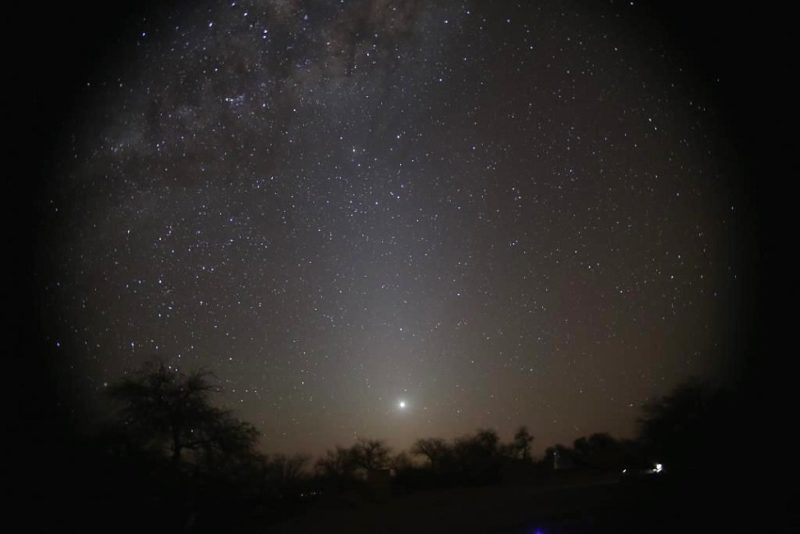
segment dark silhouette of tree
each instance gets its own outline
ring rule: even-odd
[[[460,444],[466,446],[474,451],[482,454],[491,455],[495,454],[498,451],[499,437],[496,431],[492,429],[479,429],[474,436],[469,436],[457,440],[457,445]]]
[[[169,368],[162,362],[148,362],[139,370],[130,374],[108,388],[110,396],[122,403],[119,425],[123,432],[132,437],[134,442],[147,449],[166,453],[175,465],[184,460],[186,451],[192,452],[196,461],[201,461],[208,465],[231,461],[253,455],[259,433],[253,426],[236,418],[228,411],[213,407],[210,402],[210,394],[219,391],[210,381],[208,372],[196,371],[187,375]]]
[[[607,468],[618,467],[623,464],[626,453],[626,449],[625,445],[606,433],[595,433],[587,437],[582,437],[575,440],[573,446],[573,457],[578,465],[586,467],[601,468]]]
[[[344,448],[340,446],[336,446],[335,450],[327,450],[324,456],[318,459],[315,464],[315,470],[319,476],[332,481],[342,481],[353,477],[356,467],[354,463],[350,449]]]
[[[520,426],[514,435],[510,449],[513,458],[529,461],[531,460],[531,448],[534,437],[531,435],[526,426]]]
[[[701,384],[691,383],[679,386],[670,394],[644,406],[644,415],[639,421],[639,437],[642,448],[651,461],[663,462],[667,469],[687,472],[701,470],[705,471],[726,464],[724,460],[738,440],[738,410],[735,405],[735,399],[724,390],[714,390]],[[734,462],[735,458],[726,458],[730,462]]]
[[[391,450],[380,440],[359,438],[357,442],[350,450],[351,459],[355,466],[371,471],[375,470],[384,469],[389,467]]]
[[[490,429],[479,429],[474,435],[466,436],[456,439],[453,448],[454,460],[463,483],[474,484],[481,484],[498,481],[501,457],[499,443],[499,438],[496,432]]]
[[[414,465],[412,460],[408,453],[402,451],[395,455],[394,455],[390,462],[390,467],[397,472],[405,470],[413,469]]]
[[[276,454],[265,458],[264,462],[267,479],[272,483],[280,487],[291,487],[296,485],[303,480],[305,472],[305,468],[309,461],[309,457],[302,454],[288,455],[280,454]]]
[[[424,438],[416,441],[413,445],[410,452],[413,454],[425,457],[428,461],[430,466],[435,470],[441,469],[443,466],[452,455],[452,449],[443,439],[437,438]]]
[[[381,440],[359,438],[351,448],[346,448],[338,446],[333,450],[328,450],[324,456],[318,459],[315,465],[316,473],[323,483],[340,490],[357,487],[377,472],[389,468],[392,460],[391,451]]]

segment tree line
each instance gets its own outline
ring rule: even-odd
[[[540,459],[532,455],[533,434],[524,425],[505,443],[493,429],[484,429],[450,440],[433,437],[417,439],[408,451],[393,452],[381,439],[358,438],[350,447],[336,446],[314,461],[305,455],[264,454],[258,451],[259,433],[255,427],[213,404],[212,395],[220,391],[209,372],[197,371],[185,374],[156,361],[148,363],[109,386],[107,392],[118,408],[115,416],[77,446],[74,475],[92,483],[85,497],[101,504],[102,516],[128,517],[131,531],[148,528],[148,518],[157,518],[163,529],[183,531],[234,531],[268,523],[302,511],[316,501],[341,504],[357,499],[369,501],[395,494],[438,488],[544,480],[560,468],[611,471],[657,460],[677,474],[692,472],[704,466],[704,459],[718,451],[731,423],[732,396],[698,385],[684,385],[669,395],[645,406],[636,440],[619,440],[602,432],[578,438],[569,446],[559,444],[549,447]]]

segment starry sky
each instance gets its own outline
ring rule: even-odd
[[[39,284],[48,345],[71,380],[99,407],[107,384],[156,355],[180,370],[210,369],[225,389],[219,400],[262,431],[263,450],[316,453],[362,436],[381,438],[398,450],[427,435],[449,438],[483,427],[495,427],[505,439],[522,423],[536,436],[536,450],[597,431],[632,437],[641,404],[693,376],[723,382],[737,367],[730,350],[742,280],[740,199],[733,189],[734,148],[712,89],[718,78],[699,76],[665,34],[641,23],[638,2],[327,1],[265,0],[176,4],[136,14],[82,82],[56,147],[51,180],[43,187],[43,268]]]

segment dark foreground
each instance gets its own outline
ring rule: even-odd
[[[689,487],[666,480],[628,483],[620,483],[615,476],[604,475],[581,479],[567,478],[544,485],[499,486],[442,490],[368,500],[355,498],[334,503],[321,501],[307,513],[261,531],[270,534],[302,532],[337,533],[481,533],[520,534],[688,532],[790,532],[788,525],[777,525],[768,518],[758,518],[752,506],[744,507],[733,497],[721,495],[719,489]]]

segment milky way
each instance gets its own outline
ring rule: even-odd
[[[186,6],[136,21],[110,52],[111,62],[87,80],[72,125],[62,141],[56,175],[46,192],[53,271],[42,280],[51,347],[70,355],[65,365],[90,398],[102,399],[103,386],[155,355],[184,371],[208,367],[226,389],[221,401],[261,429],[264,450],[318,452],[361,436],[384,438],[396,449],[424,436],[452,437],[482,427],[494,427],[506,438],[521,423],[532,429],[538,448],[596,431],[631,436],[641,403],[690,377],[718,378],[730,367],[725,335],[739,271],[733,255],[737,202],[728,187],[726,147],[714,107],[664,39],[637,26],[634,3],[589,8],[575,2],[423,2],[382,0],[307,2],[285,0]]]

